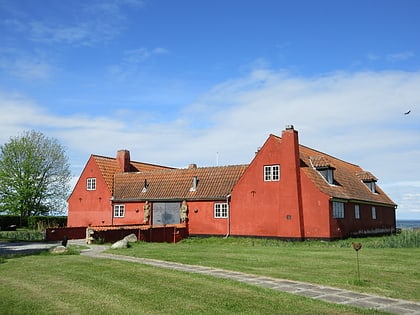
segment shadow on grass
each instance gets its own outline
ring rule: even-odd
[[[79,255],[81,251],[86,248],[85,246],[73,245],[68,246],[66,251],[62,253],[51,253],[50,250],[55,247],[60,245],[55,243],[37,247],[35,243],[23,242],[25,243],[19,242],[20,243],[12,242],[0,242],[0,263],[5,263],[7,259],[18,258],[27,256],[42,255]]]

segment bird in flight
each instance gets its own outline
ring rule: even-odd
[[[406,115],[407,115],[411,113],[411,110],[408,110],[408,111],[403,114]]]

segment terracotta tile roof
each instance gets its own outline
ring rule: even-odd
[[[371,192],[367,186],[363,182],[363,180],[378,180],[371,173],[367,172],[357,165],[349,163],[329,155],[301,145],[299,145],[299,149],[301,162],[301,171],[308,176],[315,185],[323,192],[334,198],[358,201],[362,201],[381,204],[392,205],[396,205],[382,190],[377,184],[376,186],[376,193]],[[329,165],[334,167],[334,185],[329,185],[314,167],[313,157],[318,157],[316,161],[328,161]]]
[[[377,178],[370,173],[370,172],[363,171],[361,172],[357,172],[356,175],[359,179],[366,182],[373,181],[377,182]]]
[[[115,173],[115,184],[114,197],[116,201],[141,200],[180,200],[184,199],[189,200],[206,200],[225,199],[246,169],[247,165],[228,166],[195,168],[164,170],[159,170],[147,172],[129,173]],[[196,180],[196,191],[192,189],[195,176]]]
[[[98,166],[102,174],[110,192],[113,192],[113,186],[114,174],[121,172],[119,165],[116,159],[117,158],[113,158],[96,155],[92,155]],[[132,161],[130,163],[131,170],[129,171],[133,172],[148,171],[166,169],[173,169],[168,167],[151,164]]]
[[[333,164],[331,162],[327,157],[322,155],[317,155],[319,156],[310,156],[309,159],[311,163],[312,166],[318,169],[319,168],[335,168]]]

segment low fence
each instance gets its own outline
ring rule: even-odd
[[[63,227],[59,228],[47,228],[46,230],[45,237],[47,241],[58,241],[63,240],[64,236],[68,239],[85,239],[86,237],[86,227]]]
[[[144,225],[108,226],[75,227],[48,229],[46,231],[46,241],[59,241],[64,239],[65,236],[68,239],[86,239],[87,242],[98,243],[106,243],[115,242],[122,239],[126,236],[134,233],[139,241],[152,242],[159,242],[176,243],[183,239],[188,237],[188,227],[184,224],[176,224],[174,225],[164,225],[160,226]]]

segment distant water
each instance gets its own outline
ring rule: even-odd
[[[397,220],[396,223],[396,227],[402,229],[420,229],[420,220]]]

